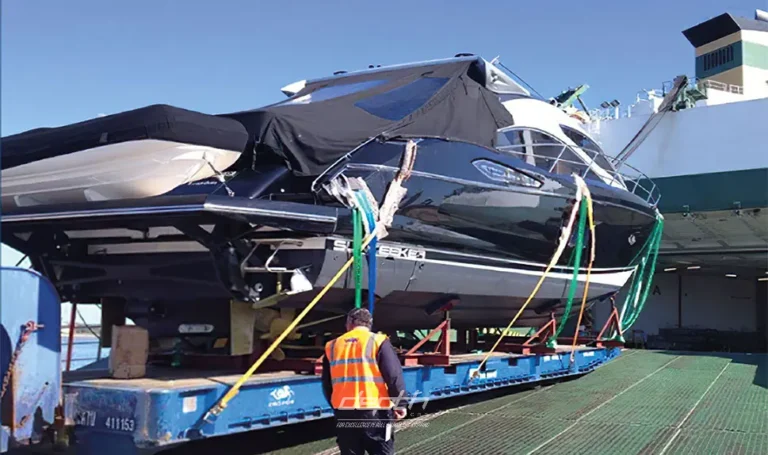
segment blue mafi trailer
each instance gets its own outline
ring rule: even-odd
[[[189,441],[331,417],[332,411],[321,390],[320,376],[316,372],[272,371],[255,374],[243,383],[238,395],[214,419],[206,418],[209,412],[242,376],[242,371],[149,366],[144,377],[137,379],[114,379],[109,376],[105,359],[74,371],[61,373],[60,300],[47,278],[26,269],[2,268],[2,293],[3,377],[9,376],[11,386],[3,399],[2,451],[7,451],[9,446],[67,441],[76,447],[76,453],[122,455],[154,452]],[[506,345],[507,352],[498,352],[483,362],[484,354],[450,354],[447,336],[451,321],[447,318],[441,326],[442,352],[425,354],[413,349],[403,357],[406,386],[415,407],[426,402],[495,389],[588,373],[619,355],[620,347],[599,343],[593,347],[579,346],[571,362],[571,347],[535,350],[538,345]],[[13,366],[7,361],[14,352],[18,353]],[[10,365],[14,374],[7,374]]]

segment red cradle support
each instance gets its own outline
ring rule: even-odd
[[[286,357],[281,360],[269,357],[264,361],[259,369],[262,373],[263,372],[292,371],[296,373],[307,373],[317,375],[322,375],[322,362],[324,355],[324,349],[322,354],[317,357],[304,355],[300,356],[293,356],[289,353]],[[249,357],[246,367],[248,367],[256,361],[261,355],[266,345],[261,344]],[[290,350],[290,346],[285,346],[281,348]],[[318,345],[314,347],[323,350]]]
[[[441,366],[451,366],[450,358],[451,352],[450,330],[451,330],[449,310],[458,302],[453,300],[444,305],[440,310],[444,311],[444,320],[425,337],[420,340],[415,346],[405,353],[400,355],[401,360],[404,366],[426,365]],[[438,332],[441,332],[440,338],[437,344],[434,352],[430,352],[422,353],[417,351]]]
[[[526,355],[533,353],[540,354],[548,354],[556,352],[556,348],[547,346],[546,343],[547,339],[556,333],[557,323],[553,312],[551,314],[550,320],[535,333],[521,344],[515,343],[503,342],[497,347],[497,351],[503,352],[516,353]]]
[[[612,298],[611,300],[612,310],[608,319],[603,326],[596,339],[596,347],[600,348],[605,347],[624,347],[624,340],[621,331],[621,324],[619,314]],[[617,337],[610,339],[604,339],[603,335],[607,332],[611,333],[614,329],[618,335]]]

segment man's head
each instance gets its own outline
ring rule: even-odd
[[[356,327],[364,327],[371,330],[372,324],[372,316],[370,312],[366,309],[362,308],[355,308],[348,313],[346,323],[346,327],[347,331],[354,329]]]

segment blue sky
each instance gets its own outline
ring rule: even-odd
[[[693,50],[681,31],[725,11],[752,18],[755,8],[768,9],[768,0],[606,1],[443,1],[421,0],[378,2],[329,0],[324,2],[233,0],[207,1],[134,0],[123,2],[72,0],[65,2],[37,0],[7,0],[2,2],[0,130],[3,136],[42,126],[56,126],[159,102],[212,113],[252,108],[282,99],[279,88],[296,80],[325,76],[335,71],[453,56],[457,52],[471,52],[490,59],[500,54],[502,61],[545,96],[553,96],[569,86],[587,82],[591,87],[585,98],[589,107],[614,97],[629,105],[638,90],[657,87],[679,74],[693,75]],[[3,247],[2,265],[14,264],[20,256]]]

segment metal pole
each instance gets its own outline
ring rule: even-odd
[[[70,371],[73,348],[74,329],[75,325],[76,309],[77,303],[71,303],[71,313],[69,325],[68,338],[68,347],[66,359],[66,366],[65,371]]]
[[[362,249],[361,245],[362,241],[362,231],[363,229],[360,209],[354,208],[353,213],[353,271],[355,287],[355,308],[361,308],[362,304]]]

